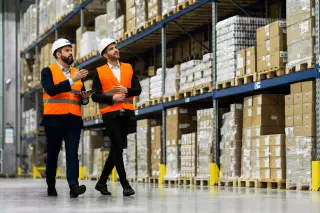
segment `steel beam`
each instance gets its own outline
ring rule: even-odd
[[[316,160],[319,161],[320,161],[320,72],[319,68],[320,56],[319,42],[320,36],[320,28],[319,24],[320,18],[320,4],[319,0],[316,0],[315,3],[315,16],[316,22],[315,20],[316,34],[316,65],[317,63],[316,68],[318,72],[318,75],[316,79]]]
[[[162,95],[166,94],[165,93],[165,84],[166,66],[166,26],[164,24],[161,30],[162,40]],[[166,111],[163,107],[162,112],[162,161],[161,163],[165,165],[166,165]]]

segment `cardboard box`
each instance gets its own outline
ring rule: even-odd
[[[246,49],[246,58],[255,57],[256,55],[256,46],[253,46]]]
[[[302,135],[299,136],[315,137],[316,135],[316,126],[314,125],[305,125],[303,126]]]
[[[303,129],[304,131],[304,127],[302,126],[294,126],[294,128],[293,132],[294,136],[304,136]]]
[[[302,93],[302,84],[300,83],[295,83],[290,85],[290,90],[291,94],[300,93]]]
[[[245,74],[245,70],[246,56],[246,50],[240,50],[238,51],[237,51],[236,55],[237,65],[236,72],[236,76],[240,76]]]
[[[302,114],[298,115],[296,115],[298,114],[294,115],[294,126],[299,126],[303,125],[303,119]]]
[[[253,96],[248,96],[250,97],[245,97],[244,100],[244,108],[251,107],[253,106]]]
[[[257,95],[253,96],[253,106],[271,105],[284,105],[284,97],[283,95],[275,94],[259,94],[261,95]]]
[[[270,146],[264,146],[260,147],[259,153],[259,157],[262,158],[269,158],[270,154]],[[270,163],[268,162],[267,166],[269,166],[268,164]],[[261,158],[260,160],[262,160]],[[263,166],[262,168],[264,168]],[[268,160],[269,162],[269,159]]]
[[[301,85],[302,88],[302,92],[311,92],[309,91],[313,92],[311,91],[315,92],[316,88],[316,84],[315,81],[305,81],[307,82],[302,82]]]
[[[310,114],[315,112],[315,102],[310,102],[312,103],[303,103],[303,114]]]
[[[285,98],[285,105],[293,105],[294,104],[293,95],[289,94],[291,95],[286,95]]]
[[[303,104],[303,97],[301,92],[299,93],[294,93],[294,104]]]
[[[276,52],[272,53],[271,54],[266,56],[266,65],[267,69],[270,68],[278,67],[280,68],[284,68],[286,63],[287,63],[287,52],[281,51],[280,52]],[[270,56],[270,60],[269,58]]]
[[[260,168],[269,168],[270,160],[270,158],[268,157],[260,157]]]
[[[285,146],[270,146],[270,156],[273,157],[285,157],[285,155],[286,151]]]
[[[307,92],[303,92],[302,95],[303,93],[303,97],[302,100],[303,98],[303,103],[310,103],[315,101],[316,100],[316,96],[314,91],[309,91]]]
[[[246,131],[247,131],[246,134],[250,134],[251,136],[252,137],[256,137],[265,135],[278,134],[284,134],[285,129],[284,126],[272,127],[267,127],[259,126],[261,127],[257,127],[247,128]]]
[[[294,114],[294,109],[295,105],[285,105],[285,114],[286,118],[288,116],[293,116]]]
[[[256,53],[256,49],[254,45],[253,47],[247,48],[246,51],[246,74],[251,74],[256,72],[257,66]]]
[[[315,0],[306,0],[302,1],[298,0],[287,0],[286,4],[289,5],[290,5],[290,10],[287,9],[286,14],[287,12],[286,16],[287,26],[290,26],[294,24],[310,18],[314,16],[314,12]]]
[[[285,179],[286,177],[286,172],[285,168],[281,168],[283,169],[270,169],[271,171],[271,179]]]
[[[274,22],[270,24],[269,23],[270,37],[271,39],[278,36],[282,37],[286,37],[287,35],[286,21],[277,21],[275,22]]]
[[[262,27],[261,27],[256,30],[256,34],[257,44],[260,45],[264,43],[264,41],[268,39],[269,37],[270,39],[270,34],[269,25],[267,25]]]
[[[243,109],[243,128],[251,127],[252,125],[252,120],[253,108],[251,107],[247,107]]]
[[[273,169],[278,169],[285,168],[286,164],[285,157],[271,157],[270,160],[270,168]]]
[[[312,114],[303,114],[303,125],[309,125],[316,126],[316,114],[314,113],[310,113]]]
[[[156,74],[156,70],[154,66],[150,66],[149,68],[148,66],[148,76],[151,77],[155,76]]]
[[[296,104],[294,105],[294,109],[293,112],[294,110],[294,115],[299,115],[303,114],[303,104]]]
[[[267,55],[267,45],[265,41],[264,40],[262,44],[258,44],[257,47],[257,53],[256,55],[258,59],[266,55]]]
[[[294,116],[286,116],[285,120],[286,118],[285,125],[287,127],[293,127],[294,125]]]
[[[310,18],[310,19],[302,21],[303,22],[296,23],[288,27],[287,42],[288,45],[290,45],[298,42],[312,37],[315,36],[315,22],[314,18]]]
[[[257,62],[257,72],[260,72],[266,70],[266,57],[264,56],[260,56],[262,57],[258,57]]]
[[[261,169],[260,172],[260,178],[263,179],[270,179],[271,175],[270,173],[270,169],[268,168],[263,168],[265,169]]]
[[[260,136],[260,145],[263,146],[284,146],[285,144],[285,135],[283,134],[275,134],[273,135],[266,135]]]
[[[284,126],[285,124],[284,111],[283,107],[281,107],[273,105],[261,105],[263,106],[254,107],[253,110],[252,122],[252,126]]]
[[[270,39],[270,48],[269,53],[273,53],[277,52],[286,51],[287,49],[287,44],[286,37],[282,36],[277,36]]]

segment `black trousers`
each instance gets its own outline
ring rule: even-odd
[[[46,179],[48,186],[55,186],[56,178],[57,163],[58,157],[62,145],[63,139],[65,142],[66,157],[67,169],[67,179],[69,186],[79,184],[78,180],[79,174],[79,167],[78,150],[81,131],[81,127],[75,126],[70,125],[70,126],[63,128],[49,127],[45,127],[46,137],[47,156],[46,169]]]
[[[127,139],[128,129],[130,117],[124,116],[119,116],[112,118],[104,119],[104,123],[106,127],[106,130],[111,142],[111,147],[109,155],[105,163],[102,173],[100,177],[99,183],[106,183],[107,179],[111,173],[114,167],[115,166],[120,179],[120,183],[124,188],[128,183],[126,177],[126,172],[124,167],[123,156],[123,151],[124,145]]]

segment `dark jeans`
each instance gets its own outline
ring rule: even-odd
[[[128,183],[126,177],[126,172],[124,167],[123,156],[123,149],[127,139],[128,129],[130,117],[125,116],[121,117],[122,116],[118,116],[114,118],[104,119],[104,123],[106,127],[106,130],[111,142],[111,147],[109,155],[105,163],[102,173],[100,177],[99,183],[106,183],[107,179],[111,173],[114,167],[115,166],[120,179],[120,183],[124,188]]]
[[[66,158],[67,168],[67,179],[69,186],[79,184],[78,180],[79,174],[79,166],[78,151],[81,129],[79,126],[75,127],[76,126],[70,126],[63,128],[49,127],[45,127],[46,137],[47,156],[46,169],[46,179],[48,186],[55,186],[55,182],[57,166],[58,156],[62,145],[62,141],[65,141]]]

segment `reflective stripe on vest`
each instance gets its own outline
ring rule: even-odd
[[[82,104],[80,102],[76,100],[62,99],[46,99],[45,101],[44,99],[44,104],[53,103],[61,103],[66,104],[64,103],[71,104],[78,105],[78,106]]]
[[[80,92],[76,90],[72,90],[67,93],[77,94],[76,95],[80,93]],[[43,92],[44,94],[48,94],[47,93],[44,89]]]
[[[99,109],[101,109],[108,106],[112,106],[113,105],[103,104],[99,104]],[[124,103],[133,104],[133,101],[128,99],[126,99],[122,102]]]

